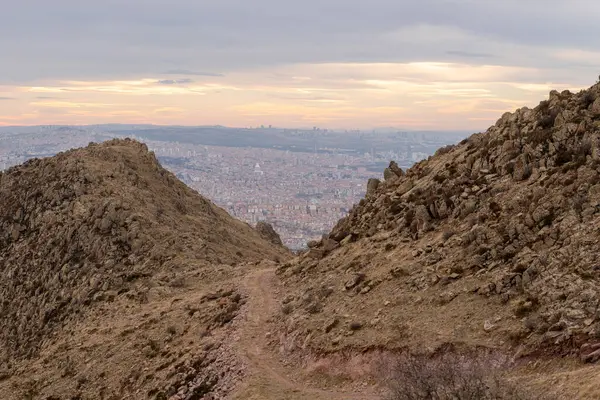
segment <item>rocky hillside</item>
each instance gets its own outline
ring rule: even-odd
[[[48,382],[60,386],[60,378],[73,384],[56,389],[58,393],[73,395],[74,386],[81,392],[93,377],[87,376],[78,384],[72,375],[90,362],[89,356],[69,354],[74,340],[96,348],[114,349],[123,338],[133,336],[119,354],[112,351],[115,370],[104,371],[101,365],[95,369],[97,374],[126,373],[128,364],[136,361],[135,356],[147,351],[155,362],[164,361],[160,355],[164,340],[157,337],[132,338],[157,331],[172,338],[186,331],[181,322],[194,315],[196,327],[205,335],[230,321],[243,300],[232,287],[221,287],[224,278],[235,273],[235,265],[264,259],[284,260],[289,254],[282,246],[275,246],[249,225],[233,219],[225,212],[187,187],[161,166],[145,145],[129,140],[113,140],[60,154],[51,158],[33,160],[0,174],[0,393],[9,394],[23,393],[23,380],[43,372]],[[179,302],[188,309],[163,308],[158,317],[153,315],[163,307],[161,302],[197,284],[208,284],[195,293],[197,298]],[[124,388],[111,389],[109,384],[105,391],[122,398]],[[10,391],[1,385],[7,379],[16,385]],[[103,337],[92,338],[87,330],[91,324],[96,327],[90,330]],[[125,316],[141,312],[136,321]],[[43,354],[47,357],[44,362],[34,367]],[[148,321],[142,331],[138,330],[143,321]],[[149,386],[155,380],[147,378]]]
[[[489,347],[517,356],[575,355],[586,363],[600,360],[600,246],[600,84],[579,93],[554,91],[534,109],[524,108],[505,114],[484,133],[475,134],[456,145],[441,149],[432,157],[403,172],[394,162],[385,171],[385,181],[370,180],[366,197],[319,242],[308,244],[312,248],[304,255],[282,266],[278,272],[293,293],[283,300],[281,318],[288,333],[285,344],[289,349],[309,348],[321,354],[351,349],[436,348],[448,344],[471,348]]]

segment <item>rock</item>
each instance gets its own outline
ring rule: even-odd
[[[389,181],[397,177],[397,175],[392,172],[389,168],[385,168],[383,173],[384,179],[385,181]]]
[[[600,360],[600,342],[596,343],[587,343],[582,345],[580,349],[580,354],[582,362],[587,363],[594,363]]]
[[[340,246],[338,242],[332,239],[327,238],[322,241],[322,247],[325,252],[328,253],[336,249]]]
[[[395,161],[390,161],[388,169],[397,176],[400,177],[404,176],[405,175],[404,172],[398,165]]]
[[[283,246],[283,243],[280,237],[275,230],[272,225],[264,221],[259,221],[255,228],[258,232],[263,238],[271,243],[279,246]]]
[[[353,235],[349,234],[351,235],[347,235],[340,243],[341,246],[345,246],[352,242],[353,240]]]
[[[325,252],[323,249],[311,248],[305,254],[306,257],[319,260],[320,259],[321,259],[325,256]]]
[[[326,324],[324,330],[327,334],[328,333],[334,329],[339,323],[339,320],[336,318],[334,318]]]
[[[365,280],[366,275],[362,273],[357,273],[359,274],[356,274],[346,282],[344,286],[346,290],[349,290],[355,287]]]
[[[599,97],[595,99],[590,108],[590,111],[593,117],[597,117],[600,116],[600,97]]]
[[[20,228],[17,223],[12,227],[11,232],[11,238],[13,242],[18,240],[20,236],[20,232],[21,232]]]
[[[404,195],[414,188],[414,182],[411,180],[406,180],[400,184],[401,185],[396,188],[396,193],[399,197],[400,196]]]
[[[318,247],[320,245],[320,241],[314,240],[312,240],[307,243],[307,247],[311,249],[314,248]]]
[[[514,165],[513,178],[517,181],[521,181],[527,179],[531,176],[532,168],[527,161],[527,157],[523,154],[519,155]]]
[[[391,275],[396,278],[400,277],[409,276],[410,274],[406,268],[400,266],[396,266],[391,269],[390,272]]]
[[[444,305],[451,302],[453,300],[457,297],[459,293],[451,291],[447,291],[440,294],[438,300],[440,305]]]
[[[566,318],[573,320],[581,320],[586,318],[586,314],[583,310],[579,309],[565,309],[563,313]]]
[[[487,320],[484,323],[484,324],[483,328],[485,332],[490,332],[495,329],[496,326],[491,321]]]
[[[373,195],[376,191],[380,184],[380,182],[379,180],[375,178],[372,178],[368,180],[367,187],[367,191],[366,193],[367,197]]]

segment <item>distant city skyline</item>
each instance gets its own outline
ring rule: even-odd
[[[294,131],[313,131],[322,133],[333,132],[349,132],[376,133],[405,132],[409,133],[414,132],[456,133],[465,134],[476,133],[475,131],[467,129],[425,129],[407,128],[399,126],[378,126],[367,128],[355,128],[351,127],[347,128],[338,127],[304,126],[277,126],[270,124],[262,124],[250,126],[240,126],[221,124],[164,124],[142,123],[100,123],[78,124],[22,124],[0,125],[0,130],[5,130],[13,128],[35,128],[74,127],[89,128],[97,127],[102,128],[111,126],[167,128],[171,127],[194,128],[204,128],[215,127],[235,129],[265,130]],[[487,129],[487,127],[481,129]]]
[[[3,6],[0,28],[0,125],[128,123],[247,126],[270,124],[277,126],[319,126],[323,128],[369,129],[381,126],[400,126],[405,129],[444,129],[478,131],[494,123],[500,114],[524,106],[534,107],[551,89],[576,91],[592,84],[597,79],[600,59],[599,24],[600,4],[582,0],[555,1],[391,0],[308,0],[300,2],[222,0],[217,2],[146,0],[87,2],[71,0],[49,1],[33,0]]]
[[[267,221],[273,224],[287,246],[297,249],[326,233],[364,196],[369,178],[383,178],[383,171],[393,159],[402,168],[409,168],[413,163],[427,158],[442,146],[455,143],[464,137],[455,133],[424,132],[352,133],[322,133],[309,130],[290,130],[286,133],[276,129],[243,130],[232,128],[139,127],[94,125],[75,127],[66,126],[0,127],[0,172],[31,159],[48,157],[75,147],[84,147],[90,142],[100,142],[117,137],[129,137],[145,143],[163,165],[189,186],[222,207],[235,217],[253,225],[260,221]]]

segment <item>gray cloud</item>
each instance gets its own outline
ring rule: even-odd
[[[489,58],[494,57],[494,55],[485,53],[479,53],[466,51],[456,50],[451,50],[446,52],[446,54],[460,57],[469,58]]]
[[[0,101],[4,101],[15,100],[15,98],[11,97],[4,97],[0,96]]]
[[[35,98],[39,100],[47,100],[60,99],[60,97],[50,96],[36,96]]]
[[[157,81],[158,84],[169,85],[185,84],[195,82],[191,79],[187,78],[186,79],[182,79],[174,80],[171,79],[167,80],[161,80]]]
[[[0,67],[0,77],[7,82],[22,82],[40,79],[121,79],[151,76],[158,70],[173,75],[217,76],[240,70],[291,63],[452,61],[467,57],[470,63],[489,63],[540,68],[547,72],[534,78],[540,80],[572,79],[587,82],[596,76],[597,62],[557,58],[553,53],[565,47],[600,53],[600,26],[597,22],[600,4],[586,0],[530,0],[525,2],[514,0],[376,0],[306,0],[300,2],[285,2],[278,0],[221,0],[217,2],[201,2],[194,0],[106,0],[102,2],[84,2],[77,0],[32,0],[24,2],[13,2],[3,7],[0,19],[0,48],[4,57]],[[478,55],[494,54],[493,60]],[[220,71],[215,73],[193,71]]]

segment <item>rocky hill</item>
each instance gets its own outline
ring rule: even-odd
[[[600,359],[600,238],[600,84],[578,93],[552,91],[535,109],[524,108],[505,114],[484,133],[475,134],[455,146],[444,147],[433,156],[404,172],[392,162],[384,175],[385,181],[370,180],[366,197],[319,242],[309,244],[310,250],[277,270],[291,294],[282,301],[280,319],[287,333],[280,343],[290,350],[327,354],[359,351],[444,348],[494,349],[517,359],[553,359],[554,355],[573,356],[590,364]],[[584,386],[573,385],[574,392]]]
[[[158,396],[186,384],[207,393],[218,385],[219,375],[199,377],[193,373],[194,365],[212,365],[228,353],[205,341],[215,341],[245,301],[227,280],[237,274],[235,266],[264,259],[285,260],[289,253],[285,248],[273,244],[250,226],[235,219],[187,187],[161,166],[145,145],[129,140],[114,140],[59,154],[53,158],[33,160],[0,174],[0,392],[3,398],[100,398],[122,398],[128,393],[152,390]],[[196,341],[200,343],[184,357],[176,355]],[[192,359],[171,371],[167,368],[187,358]],[[192,293],[180,298],[181,293]]]

